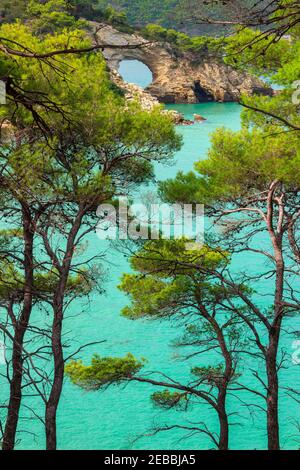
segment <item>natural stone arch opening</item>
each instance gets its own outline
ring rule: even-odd
[[[137,49],[127,50],[123,49],[121,50],[105,51],[104,55],[108,61],[110,67],[117,71],[119,70],[120,63],[127,61],[138,61],[148,67],[152,75],[152,81],[154,82],[158,76],[157,65],[157,57],[148,51],[149,50],[135,48]]]
[[[214,97],[210,92],[206,90],[201,86],[200,81],[198,81],[198,80],[194,82],[194,85],[193,89],[195,94],[195,96],[199,103],[203,102],[214,101]]]
[[[132,83],[144,88],[148,87],[153,81],[153,74],[150,68],[142,61],[138,59],[134,58],[129,58],[127,59],[123,59],[119,62],[118,71],[122,78],[125,82]]]
[[[95,30],[96,38],[104,44],[113,44],[114,47],[104,47],[103,54],[112,72],[118,72],[120,62],[124,60],[137,60],[149,67],[153,77],[152,83],[146,87],[146,91],[162,103],[193,103],[209,101],[238,101],[242,94],[252,94],[256,92],[272,96],[272,89],[265,87],[261,81],[244,72],[240,72],[223,63],[208,57],[195,61],[190,55],[174,51],[170,45],[165,46],[156,42],[151,43],[136,34],[127,34],[116,30],[111,26],[107,25]]]

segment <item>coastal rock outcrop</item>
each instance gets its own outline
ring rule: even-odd
[[[157,98],[153,97],[150,93],[139,86],[135,84],[129,83],[124,81],[118,72],[112,69],[110,73],[111,78],[116,85],[124,92],[126,100],[129,102],[134,100],[138,100],[144,110],[150,111],[156,106],[162,107],[160,103]],[[175,110],[171,110],[161,109],[161,112],[169,115],[172,119],[175,124],[184,124],[187,123],[182,114]]]
[[[121,76],[116,70],[112,69],[110,72],[110,76],[112,80],[124,93],[127,101],[138,100],[142,107],[144,109],[148,111],[152,110],[154,106],[156,106],[160,104],[157,98],[154,97],[148,92],[136,84],[130,83],[124,81]]]
[[[147,87],[146,91],[163,103],[194,103],[210,101],[237,101],[242,94],[251,94],[255,93],[266,94],[272,94],[272,89],[266,86],[263,82],[247,73],[238,71],[220,61],[209,58],[202,58],[198,60],[192,60],[188,54],[181,54],[173,50],[169,45],[148,41],[144,38],[136,34],[129,34],[117,31],[112,26],[92,23],[94,38],[102,44],[113,44],[114,48],[104,47],[103,54],[111,70],[118,71],[121,60],[136,59],[147,65],[152,72],[153,78],[151,85]],[[118,49],[119,45],[123,47]]]

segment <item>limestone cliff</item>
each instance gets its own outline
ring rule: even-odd
[[[248,74],[237,71],[231,67],[210,58],[203,58],[196,61],[186,54],[179,54],[169,46],[154,42],[150,43],[141,36],[122,33],[107,25],[98,25],[93,22],[94,36],[98,42],[105,44],[128,46],[128,48],[104,48],[103,54],[110,68],[117,71],[122,60],[129,59],[139,60],[148,66],[153,75],[153,83],[145,90],[163,103],[194,103],[206,101],[237,101],[242,93],[251,94],[256,93],[271,94],[272,90],[264,85],[262,81]]]
[[[116,70],[112,69],[110,75],[112,80],[124,93],[127,101],[131,101],[137,99],[140,103],[143,109],[150,111],[155,106],[161,106],[157,98],[153,97],[150,93],[139,86],[135,84],[131,83],[125,82],[120,75]]]
[[[127,101],[138,100],[142,108],[147,111],[151,111],[155,106],[160,106],[162,113],[166,113],[171,117],[175,124],[188,124],[192,123],[185,119],[182,114],[175,110],[171,110],[163,109],[158,99],[153,96],[147,91],[135,84],[125,82],[117,71],[111,69],[111,78],[114,82],[124,93]]]

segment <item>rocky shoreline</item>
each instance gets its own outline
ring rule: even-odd
[[[121,75],[115,70],[111,68],[110,73],[111,80],[124,92],[125,97],[128,102],[136,100],[141,104],[142,109],[149,111],[158,106],[162,108],[162,113],[165,113],[172,117],[173,122],[178,125],[183,123],[184,119],[183,115],[175,110],[167,110],[163,109],[160,103],[157,98],[153,97],[150,93],[146,91],[141,87],[135,84],[126,82],[122,79]]]
[[[185,118],[183,114],[175,110],[171,110],[163,109],[161,104],[157,98],[151,95],[148,91],[137,85],[132,83],[125,82],[120,75],[116,70],[112,69],[110,73],[111,80],[124,92],[125,97],[128,102],[136,100],[141,104],[142,109],[147,111],[151,111],[155,107],[160,106],[162,113],[169,115],[173,121],[177,125],[182,125],[186,126],[195,124],[197,122],[203,122],[207,120],[203,117],[196,114],[194,116],[194,120],[189,120]]]

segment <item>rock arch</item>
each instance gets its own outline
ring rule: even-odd
[[[106,58],[110,67],[117,71],[118,71],[120,64],[125,60],[137,60],[142,63],[148,67],[152,74],[153,80],[154,82],[158,78],[158,74],[155,66],[148,54],[145,54],[140,48],[135,50],[130,50],[118,53],[116,52],[111,56],[113,57]],[[105,53],[103,54],[106,56],[109,54]]]
[[[104,48],[103,54],[110,68],[114,71],[118,71],[120,62],[124,60],[139,60],[147,66],[152,73],[153,81],[146,89],[149,93],[163,103],[195,103],[205,101],[237,101],[242,93],[250,94],[255,93],[272,94],[272,90],[268,88],[259,80],[246,73],[236,71],[231,67],[210,59],[204,59],[197,63],[193,62],[187,55],[175,53],[169,45],[163,46],[159,43],[150,43],[140,36],[120,32],[108,25],[98,26],[94,32],[102,43],[112,44],[115,46],[122,45],[122,48]]]

